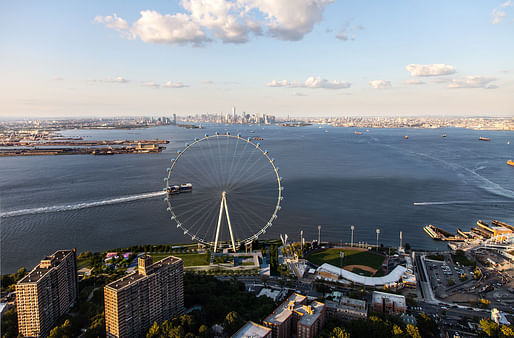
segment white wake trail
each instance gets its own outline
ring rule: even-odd
[[[416,206],[421,206],[438,205],[442,205],[463,204],[510,204],[514,203],[514,202],[508,201],[431,201],[427,202],[414,202],[413,205]]]
[[[10,217],[25,215],[48,213],[75,210],[95,207],[107,205],[116,204],[145,199],[156,197],[166,194],[163,190],[158,192],[154,192],[132,195],[125,196],[109,199],[97,201],[69,204],[35,208],[26,209],[22,209],[0,212],[0,216],[5,218]]]

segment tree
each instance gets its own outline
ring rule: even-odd
[[[73,334],[70,320],[66,320],[61,326],[58,326],[54,328],[50,331],[49,338],[72,338]]]
[[[434,337],[438,336],[439,332],[439,329],[437,325],[433,319],[424,313],[420,314],[422,315],[417,316],[417,325],[419,329],[420,332],[423,332],[423,336],[426,337]]]
[[[146,336],[146,338],[159,338],[161,333],[161,331],[159,325],[158,326],[157,322],[154,322],[152,326],[150,328]]]
[[[499,328],[499,325],[492,321],[484,318],[480,320],[480,327],[485,334],[490,337],[496,336]]]
[[[350,338],[350,333],[349,333],[344,329],[339,327],[335,327],[330,334],[329,338]]]
[[[243,324],[244,323],[237,312],[233,311],[232,311],[227,314],[227,315],[224,322],[224,327],[227,334],[231,335],[235,333]]]
[[[198,333],[201,338],[205,338],[209,337],[209,328],[205,325],[201,325],[199,328]]]
[[[2,337],[16,337],[18,333],[18,329],[17,314],[15,306],[4,313],[1,318],[1,329]]]
[[[409,323],[406,327],[407,334],[411,337],[414,338],[421,338],[418,327],[410,324]]]
[[[514,331],[511,327],[504,325],[502,325],[501,328],[501,332],[504,336],[509,337],[514,337]]]
[[[394,324],[393,326],[393,330],[392,332],[393,336],[401,336],[403,334],[403,330],[398,325]]]

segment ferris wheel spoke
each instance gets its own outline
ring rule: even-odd
[[[232,172],[229,174],[230,180],[229,182],[233,182],[237,176],[236,175],[240,174],[241,170],[241,166],[243,165],[243,161],[235,161],[234,159],[234,161],[236,165],[232,168]],[[241,154],[238,155],[238,157],[243,157],[245,153],[246,154],[253,154],[253,146],[249,141],[245,140],[243,140],[244,144]],[[245,156],[246,158],[245,162],[247,162],[248,161],[250,156]]]
[[[238,156],[237,151],[239,144],[244,141],[242,141],[238,138],[236,143],[235,141],[234,151],[231,158],[230,165],[228,170],[228,174],[227,174],[229,182],[230,182],[233,174],[233,168],[234,164],[236,161],[236,156]],[[246,142],[245,144],[247,144]]]
[[[239,216],[243,219],[245,220],[244,225],[249,229],[250,235],[249,233],[250,236],[257,232],[255,228],[253,229],[251,228],[251,224],[254,223],[260,223],[263,217],[255,212],[249,207],[247,207],[240,205],[238,201],[233,204],[237,205],[239,204],[238,208],[239,212],[240,210]]]
[[[210,241],[210,238],[206,238],[205,234],[206,234],[207,231],[203,231],[204,228],[208,230],[209,227],[212,227],[212,224],[210,224],[213,220],[213,219],[212,215],[217,211],[216,205],[212,205],[211,207],[207,209],[202,212],[200,218],[199,216],[195,222],[194,220],[192,227],[195,228],[196,226],[195,236],[199,236],[200,233],[204,233],[201,235],[203,236],[203,240]]]

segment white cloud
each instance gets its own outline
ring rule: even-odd
[[[286,80],[273,80],[265,85],[268,87],[286,87],[290,86],[290,82]]]
[[[109,28],[120,32],[122,37],[132,39],[137,37],[144,42],[154,43],[187,44],[198,46],[214,39],[218,39],[225,43],[244,43],[248,41],[251,33],[258,36],[266,33],[277,39],[294,41],[299,40],[312,31],[314,25],[321,21],[326,7],[335,0],[239,0],[235,1],[225,0],[182,0],[180,4],[184,9],[186,13],[162,14],[153,10],[145,10],[140,12],[141,17],[130,26],[125,19],[118,17],[115,13],[111,16],[98,16],[94,18],[94,22],[102,24]]]
[[[208,85],[212,85],[215,83],[213,81],[209,80],[205,80],[201,82],[204,84]]]
[[[406,84],[411,85],[422,85],[427,83],[418,79],[409,79],[405,81]]]
[[[126,83],[130,81],[122,77],[116,77],[114,78],[107,78],[103,80],[102,81],[102,82],[109,83]]]
[[[336,39],[343,40],[341,41],[355,40],[355,34],[350,34],[350,32],[357,30],[364,30],[365,28],[361,25],[352,25],[351,20],[347,22],[346,22],[341,29],[336,35]]]
[[[492,10],[491,14],[492,18],[492,24],[499,24],[502,20],[507,14],[505,10],[505,8],[514,6],[514,3],[510,0],[507,1],[501,4]]]
[[[343,89],[351,87],[351,83],[346,81],[339,81],[335,80],[331,81],[324,79],[320,77],[310,77],[304,82],[293,82],[286,80],[273,80],[265,85],[268,87],[278,87],[301,88],[305,88],[314,89],[318,88],[331,89]]]
[[[161,87],[166,88],[182,88],[189,87],[189,85],[179,82],[175,82],[169,81],[161,85]]]
[[[161,86],[153,81],[144,81],[146,82],[142,82],[141,85],[145,87],[159,88]]]
[[[369,86],[376,89],[384,89],[392,87],[392,85],[390,81],[382,80],[373,80],[369,82]]]
[[[494,77],[476,76],[467,76],[457,79],[452,79],[448,84],[448,88],[477,88],[494,89],[498,86],[490,83],[496,80]]]
[[[52,77],[52,80],[55,81],[60,81],[64,80],[64,78],[59,76],[56,76]]]
[[[441,64],[410,64],[406,66],[406,70],[409,71],[411,76],[434,76],[447,75],[452,74],[456,72],[455,67],[451,65]]]
[[[298,92],[294,92],[293,95],[293,96],[297,96],[302,97],[307,96],[306,94]]]
[[[116,13],[115,13],[111,16],[97,16],[94,18],[94,22],[104,24],[106,27],[119,31],[127,30],[129,26],[126,20],[122,18],[118,17]]]
[[[246,5],[245,13],[254,8],[265,15],[265,24],[272,36],[278,39],[294,41],[301,40],[303,36],[311,32],[315,24],[322,20],[323,13],[326,7],[331,4],[334,0],[239,0]]]
[[[141,17],[131,26],[130,31],[133,35],[138,37],[144,42],[156,43],[185,44],[190,43],[194,45],[200,45],[209,40],[199,24],[193,21],[189,15],[181,13],[172,15],[168,14],[163,15],[155,11],[150,10],[140,11]]]

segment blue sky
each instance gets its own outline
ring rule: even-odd
[[[417,1],[405,2],[318,0],[235,0],[125,1],[5,1],[1,3],[0,38],[2,49],[0,56],[0,116],[25,118],[49,116],[96,116],[220,112],[225,112],[237,105],[238,111],[305,116],[368,115],[481,115],[514,116],[514,3],[510,1]]]

